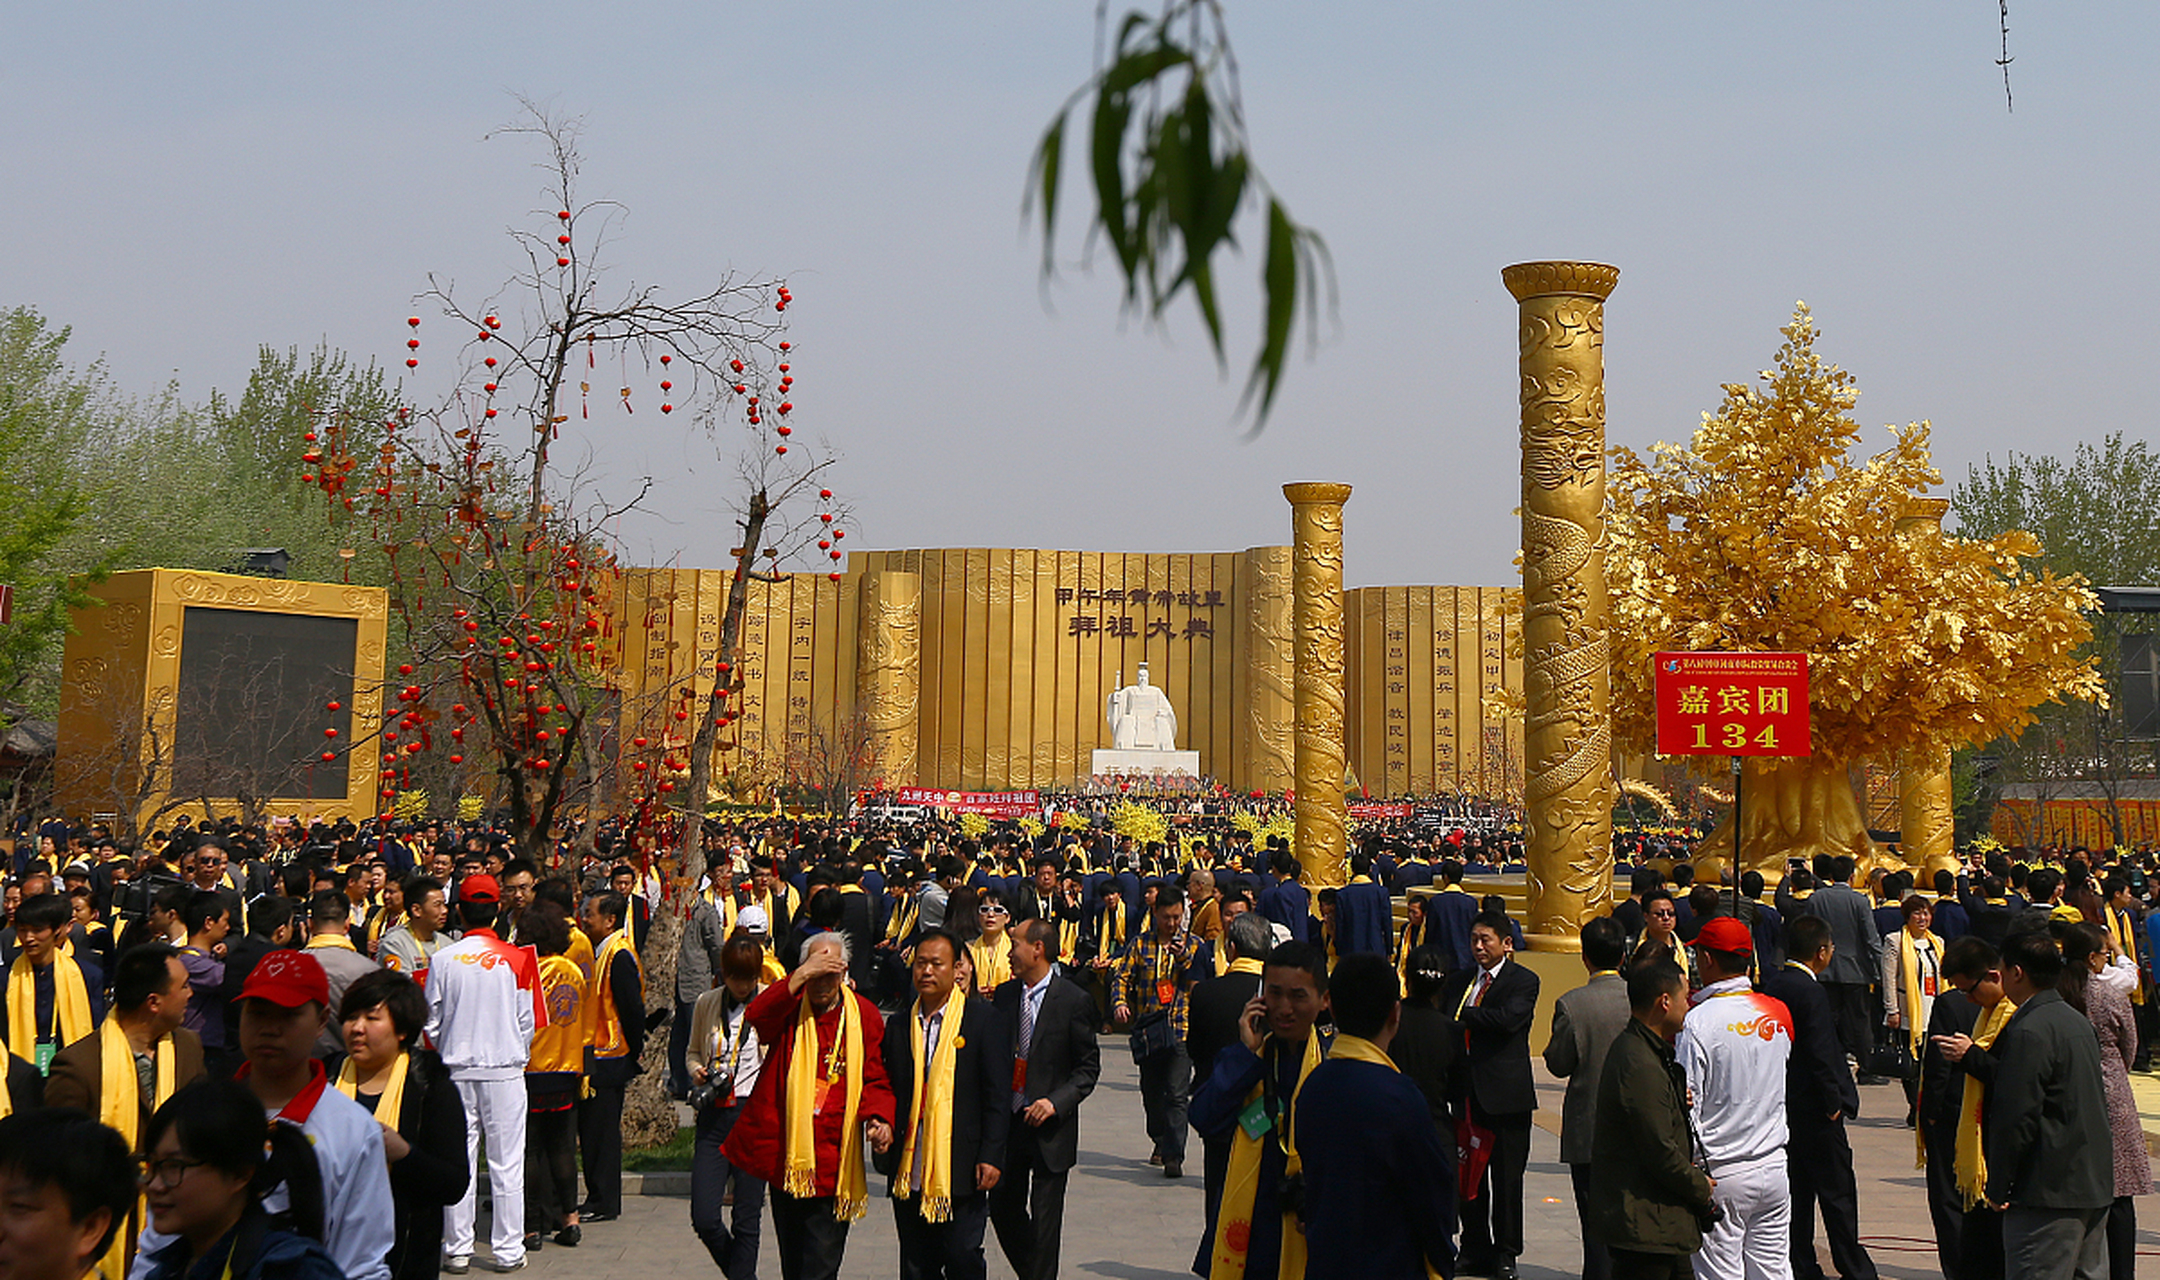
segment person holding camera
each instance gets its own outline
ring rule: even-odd
[[[727,1280],[755,1280],[766,1183],[728,1159],[722,1148],[756,1085],[766,1049],[746,1017],[750,1002],[762,988],[763,950],[756,940],[740,934],[720,947],[721,984],[698,998],[688,1020],[688,1099],[695,1115],[691,1192],[691,1224]],[[732,1217],[723,1211],[728,1192],[733,1191]]]
[[[1692,1159],[1688,1085],[1673,1044],[1688,1016],[1688,979],[1671,960],[1653,959],[1631,968],[1626,979],[1631,1019],[1607,1053],[1594,1110],[1590,1202],[1595,1232],[1611,1254],[1613,1280],[1680,1280],[1691,1275],[1690,1258],[1701,1247],[1703,1230],[1715,1219],[1714,1182]]]

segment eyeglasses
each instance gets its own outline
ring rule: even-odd
[[[996,904],[983,904],[978,909],[978,913],[982,915],[995,915],[1000,916],[1009,915],[1009,909],[1004,906]]]
[[[204,1165],[205,1161],[173,1157],[167,1159],[146,1161],[139,1175],[139,1181],[146,1186],[178,1186],[189,1170]]]

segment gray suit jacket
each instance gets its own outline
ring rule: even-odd
[[[1990,1049],[1997,1062],[1995,1078],[1989,1088],[1983,1141],[1988,1169],[1987,1199],[2022,1209],[2098,1209],[2114,1201],[2113,1152],[2097,1036],[2090,1021],[2051,990],[2040,992],[2018,1009]]]
[[[1625,979],[1617,974],[1603,974],[1592,978],[1586,985],[1559,996],[1554,1009],[1550,1039],[1543,1056],[1549,1071],[1568,1080],[1563,1106],[1560,1145],[1561,1161],[1571,1164],[1588,1164],[1592,1158],[1596,1103],[1604,1064],[1612,1045],[1631,1017]]]
[[[1834,884],[1819,889],[1801,904],[1801,910],[1824,920],[1830,927],[1834,949],[1832,961],[1820,980],[1829,983],[1868,985],[1875,981],[1880,944],[1871,906],[1867,897],[1846,885]]]

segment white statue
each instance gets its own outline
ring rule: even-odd
[[[1114,750],[1176,751],[1176,715],[1170,700],[1161,689],[1150,684],[1147,664],[1143,662],[1139,667],[1135,684],[1118,689],[1109,699],[1107,716]]]

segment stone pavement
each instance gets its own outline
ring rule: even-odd
[[[1189,1275],[1203,1214],[1198,1141],[1192,1141],[1189,1177],[1171,1182],[1145,1163],[1148,1151],[1133,1065],[1121,1039],[1105,1037],[1103,1083],[1082,1110],[1081,1159],[1069,1185],[1063,1274],[1107,1280],[1172,1280]],[[1921,1171],[1914,1168],[1913,1133],[1903,1127],[1904,1101],[1896,1085],[1864,1088],[1863,1117],[1850,1128],[1860,1178],[1863,1232],[1885,1280],[1917,1280],[1938,1275]],[[580,1248],[548,1247],[533,1257],[528,1274],[550,1280],[649,1280],[656,1276],[704,1277],[718,1274],[688,1225],[688,1200],[680,1195],[628,1196],[621,1221],[588,1227]],[[1557,1161],[1557,1129],[1562,1083],[1545,1077],[1540,1065],[1540,1111],[1527,1182],[1527,1251],[1519,1269],[1526,1280],[1554,1280],[1579,1273],[1579,1239],[1567,1169]],[[887,1278],[898,1274],[897,1246],[881,1179],[872,1174],[873,1208],[851,1232],[845,1274],[850,1277]],[[1012,1276],[990,1235],[986,1245],[991,1277]],[[768,1218],[760,1275],[777,1278]],[[2140,1248],[2160,1251],[2150,1208]]]

